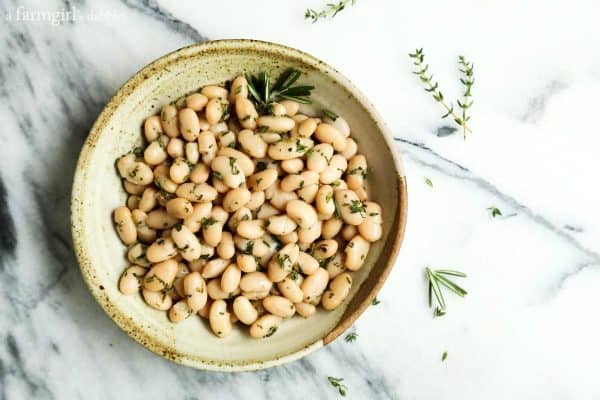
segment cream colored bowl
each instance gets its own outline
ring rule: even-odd
[[[76,170],[72,194],[71,218],[74,246],[83,275],[92,293],[108,315],[130,336],[154,352],[170,360],[197,368],[226,371],[252,370],[270,367],[297,359],[329,343],[346,330],[370,304],[392,268],[404,234],[407,208],[406,184],[402,165],[387,128],[366,98],[342,75],[318,59],[294,49],[271,43],[246,40],[222,40],[189,46],[162,57],[141,70],[126,83],[109,102],[95,123],[82,149]],[[288,67],[294,67],[305,73],[299,81],[316,85],[313,97],[315,103],[336,111],[348,121],[361,152],[367,156],[371,197],[382,206],[384,215],[383,238],[373,246],[363,268],[354,274],[354,284],[350,295],[342,305],[332,312],[320,311],[309,319],[297,317],[285,321],[274,336],[261,340],[251,339],[243,329],[236,328],[228,338],[220,339],[213,335],[205,322],[199,318],[189,318],[178,324],[169,323],[165,312],[152,309],[144,304],[140,296],[124,296],[116,289],[119,276],[127,265],[124,248],[116,234],[111,221],[111,211],[124,203],[126,196],[114,167],[115,159],[141,143],[141,124],[146,117],[157,112],[164,105],[204,85],[226,81],[243,72],[271,71],[276,74]]]

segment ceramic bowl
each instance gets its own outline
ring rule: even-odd
[[[105,311],[127,334],[152,351],[170,360],[200,369],[230,371],[256,370],[282,364],[302,357],[330,343],[352,325],[371,303],[393,267],[404,233],[407,210],[406,180],[401,160],[386,126],[369,101],[339,72],[309,54],[277,44],[247,40],[222,40],[193,45],[164,56],[145,67],[124,84],[106,106],[93,126],[80,154],[73,185],[71,211],[72,232],[75,250],[83,276],[91,292]],[[125,202],[126,196],[114,167],[115,159],[141,143],[141,125],[147,116],[157,113],[163,105],[207,84],[224,82],[243,72],[272,71],[275,75],[289,66],[304,72],[300,82],[312,83],[316,88],[312,97],[316,105],[336,111],[347,120],[363,154],[368,158],[370,197],[382,206],[384,216],[383,239],[374,244],[362,269],[353,274],[354,282],[350,295],[342,305],[332,312],[320,311],[309,319],[297,317],[284,321],[275,335],[259,340],[249,338],[246,329],[235,328],[231,335],[224,339],[215,338],[202,318],[189,318],[178,324],[170,323],[165,312],[149,308],[139,296],[125,296],[117,290],[118,279],[126,266],[125,249],[116,235],[111,218],[112,211]]]

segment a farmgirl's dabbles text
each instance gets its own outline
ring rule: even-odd
[[[131,265],[122,274],[118,286],[123,294],[132,295],[141,290],[142,297],[150,307],[168,312],[169,319],[176,323],[194,314],[208,319],[212,331],[219,337],[227,336],[236,322],[249,326],[250,337],[259,338],[271,336],[284,319],[298,314],[308,319],[320,304],[326,311],[338,307],[348,295],[352,284],[352,272],[361,268],[372,243],[382,236],[381,206],[369,200],[366,188],[367,160],[358,151],[357,144],[350,136],[350,128],[344,119],[326,110],[324,119],[299,114],[300,102],[307,102],[309,97],[293,97],[302,91],[285,82],[265,88],[266,73],[260,78],[239,76],[226,88],[212,85],[162,108],[160,116],[149,116],[144,123],[145,146],[118,158],[116,166],[129,196],[126,205],[114,210],[114,220],[119,237],[128,248],[127,257]]]

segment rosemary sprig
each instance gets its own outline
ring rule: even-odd
[[[327,17],[333,18],[340,12],[345,9],[348,4],[354,6],[357,0],[341,0],[337,3],[328,3],[321,11],[316,11],[312,9],[306,9],[305,14],[305,19],[309,19],[314,23],[321,19],[325,19]]]
[[[467,110],[473,105],[473,101],[468,99],[472,97],[471,90],[474,83],[473,68],[473,63],[467,61],[463,55],[459,55],[458,61],[460,66],[459,71],[464,75],[460,79],[460,81],[465,87],[463,94],[463,101],[457,100],[458,105],[462,110],[462,114],[461,118],[463,130],[464,137],[466,137],[467,130],[466,129],[466,124],[470,117],[471,116],[467,116]]]
[[[458,271],[450,270],[433,270],[428,267],[425,270],[429,285],[428,286],[428,302],[430,309],[433,305],[433,297],[435,296],[438,305],[434,308],[434,316],[437,317],[445,315],[446,304],[442,292],[440,288],[440,284],[463,298],[468,292],[449,279],[447,276],[466,277],[466,274]]]
[[[342,383],[345,380],[342,378],[337,378],[330,376],[328,376],[328,380],[331,385],[338,390],[338,391],[341,396],[346,396],[347,390],[347,386]]]
[[[336,121],[339,117],[336,113],[331,110],[327,109],[323,109],[322,111],[324,116],[332,120],[332,121]]]
[[[248,90],[250,95],[260,112],[266,112],[272,103],[279,100],[284,99],[292,100],[303,104],[307,104],[311,103],[310,95],[315,86],[305,85],[291,86],[298,80],[302,74],[300,71],[293,68],[289,68],[281,74],[274,84],[268,72],[263,72],[256,75],[246,74],[246,78],[248,83]]]
[[[452,117],[455,123],[462,127],[466,139],[466,134],[472,131],[467,124],[466,110],[474,103],[467,100],[471,96],[470,89],[474,81],[472,74],[473,71],[471,63],[469,66],[471,75],[468,79],[461,79],[461,83],[464,80],[464,84],[465,86],[469,85],[465,92],[469,94],[462,103],[458,102],[460,107],[463,109],[463,118],[455,113],[453,102],[446,103],[445,99],[442,93],[439,89],[439,83],[433,80],[433,75],[428,72],[429,65],[424,63],[424,55],[422,47],[421,49],[416,49],[414,53],[410,53],[409,57],[413,59],[413,63],[417,69],[413,73],[418,76],[425,86],[425,91],[431,93],[435,101],[439,102],[443,106],[446,111],[442,118]],[[466,97],[464,93],[462,97]]]

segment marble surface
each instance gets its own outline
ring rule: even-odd
[[[350,399],[599,399],[600,324],[596,315],[600,302],[600,193],[594,177],[600,166],[597,114],[600,85],[600,48],[597,3],[589,1],[411,2],[362,0],[333,19],[312,25],[302,19],[305,7],[320,7],[325,1],[284,2],[272,0],[202,2],[171,0],[46,1],[6,0],[0,1],[0,76],[0,308],[0,397],[4,399],[208,398],[231,399],[333,399],[339,396],[326,380],[327,376],[344,377]],[[406,238],[395,268],[379,297],[382,303],[368,310],[355,326],[359,340],[350,344],[341,340],[293,364],[254,373],[228,374],[196,371],[162,360],[131,340],[106,317],[84,286],[71,247],[68,210],[71,181],[77,156],[88,131],[106,101],[127,78],[151,60],[190,43],[217,38],[255,38],[283,43],[307,51],[333,65],[363,90],[387,120],[405,160],[409,185],[409,220]],[[407,53],[421,46],[448,97],[459,94],[455,58],[462,52],[475,62],[476,78],[471,136],[465,142],[459,134],[438,137],[441,110],[422,89],[413,75]],[[426,304],[426,284],[422,270],[427,266],[456,268],[470,274],[463,284],[469,293],[465,300],[447,294],[448,315],[434,319]],[[25,11],[73,11],[49,21],[24,21]],[[487,207],[498,206],[504,216],[491,219]],[[430,177],[433,188],[423,182]]]

